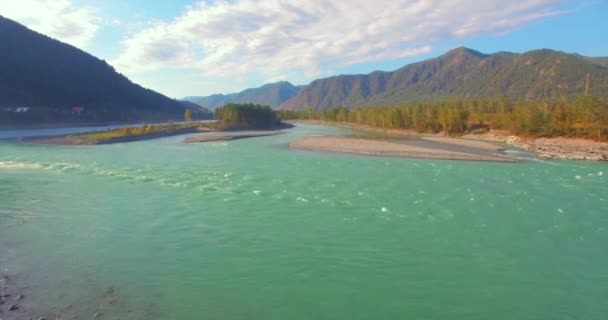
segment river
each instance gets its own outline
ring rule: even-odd
[[[373,157],[289,150],[288,141],[310,134],[343,134],[345,129],[303,123],[283,135],[205,144],[184,144],[181,136],[121,144],[94,146],[51,146],[24,144],[11,141],[0,142],[0,267],[24,293],[22,308],[46,317],[120,319],[350,319],[494,319],[605,319],[608,309],[608,169],[606,163],[530,160],[520,163],[497,163]],[[12,319],[7,311],[0,318]]]

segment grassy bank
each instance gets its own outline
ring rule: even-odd
[[[68,139],[89,141],[91,144],[110,143],[116,140],[141,140],[142,138],[172,135],[193,132],[202,129],[208,128],[205,123],[197,122],[190,123],[183,123],[177,124],[173,123],[150,125],[150,124],[137,127],[125,127],[112,130],[82,134],[67,136]]]
[[[190,133],[214,131],[223,132],[227,131],[272,130],[285,129],[291,127],[291,125],[281,122],[269,107],[248,105],[228,105],[216,114],[217,122],[195,122],[152,124],[137,126],[125,127],[104,131],[58,136],[33,137],[25,139],[25,141],[42,144],[79,145],[92,145],[118,143],[145,140]]]
[[[213,123],[193,122],[186,123],[171,123],[148,125],[144,125],[136,127],[127,127],[97,132],[57,136],[47,136],[31,137],[24,139],[25,141],[42,144],[77,145],[93,145],[137,141],[164,137],[168,136],[212,130]]]

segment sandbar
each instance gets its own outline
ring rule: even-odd
[[[232,131],[234,132],[226,131],[217,131],[213,132],[209,132],[202,134],[191,136],[184,139],[184,143],[200,143],[204,142],[225,141],[248,138],[260,137],[267,136],[276,135],[284,133],[284,131]]]
[[[314,151],[325,151],[377,156],[404,157],[435,159],[481,161],[508,162],[519,162],[521,159],[513,158],[501,153],[498,147],[492,149],[487,145],[468,144],[460,151],[450,150],[449,146],[446,148],[437,147],[437,141],[433,142],[435,147],[417,145],[403,141],[394,141],[367,139],[346,137],[330,136],[315,136],[313,137],[307,137],[291,142],[290,147],[294,149]]]

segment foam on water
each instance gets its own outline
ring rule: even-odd
[[[228,187],[232,182],[231,178],[233,173],[214,173],[203,175],[194,181],[189,175],[181,176],[166,176],[159,172],[148,167],[137,169],[128,167],[116,168],[105,167],[97,163],[84,164],[64,162],[48,163],[36,163],[12,161],[0,161],[0,170],[42,170],[59,174],[68,174],[85,175],[105,177],[126,181],[133,184],[141,184],[154,183],[166,187],[190,189],[208,193],[211,191],[227,194],[231,194],[235,191]],[[256,190],[253,193],[259,196],[261,191]]]
[[[0,268],[22,271],[27,304],[45,303],[54,312],[71,303],[73,312],[61,318],[90,319],[100,307],[104,319],[224,319],[305,320],[313,318],[350,319],[392,319],[408,315],[413,318],[438,319],[518,319],[528,314],[540,319],[563,319],[565,314],[587,319],[602,319],[608,311],[605,301],[608,229],[605,211],[608,191],[602,164],[570,161],[530,161],[514,164],[422,160],[309,153],[303,155],[282,147],[288,141],[310,133],[326,134],[324,127],[303,126],[287,135],[226,143],[226,148],[182,144],[182,137],[94,147],[24,146],[0,143],[0,227]],[[109,287],[121,298],[111,307],[102,300]],[[558,303],[560,308],[538,308]],[[151,308],[161,313],[140,313]],[[312,307],[310,301],[324,301]]]
[[[27,163],[11,161],[7,161],[5,162],[0,162],[0,169],[38,169],[43,167],[40,164],[36,163]]]

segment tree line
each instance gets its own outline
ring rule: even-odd
[[[535,137],[568,136],[604,140],[608,139],[608,101],[594,96],[582,96],[572,99],[551,99],[521,102],[514,102],[508,99],[457,100],[450,101],[434,102],[408,103],[390,107],[369,107],[349,109],[344,107],[331,108],[325,111],[303,110],[304,111],[281,110],[277,113],[282,120],[315,120],[350,123],[385,129],[407,129],[419,132],[444,132],[451,135],[457,135],[472,132],[483,132],[491,129],[506,130],[516,135]]]
[[[244,129],[248,128],[259,129],[269,129],[278,126],[281,122],[276,112],[268,106],[253,104],[228,104],[215,110],[215,117],[218,121],[221,127],[232,129]]]

